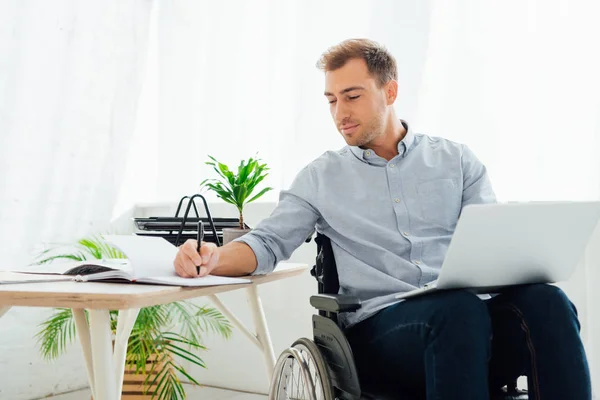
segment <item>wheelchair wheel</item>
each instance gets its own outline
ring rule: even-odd
[[[284,351],[277,362],[270,389],[269,400],[333,400],[333,390],[326,364],[316,345],[310,339],[302,338],[295,342],[292,346]]]

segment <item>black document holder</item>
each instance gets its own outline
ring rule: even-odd
[[[176,246],[178,246],[188,239],[196,239],[198,226],[198,222],[201,221],[205,224],[205,230],[204,241],[214,243],[218,246],[222,246],[223,228],[239,228],[239,219],[235,218],[213,218],[211,214],[205,198],[201,194],[196,194],[191,196],[184,196],[180,200],[174,217],[158,217],[136,218],[134,220],[138,230],[137,235],[146,236],[157,236],[163,238]],[[195,201],[198,197],[202,200],[207,217],[200,217],[198,211]],[[185,200],[189,200],[182,218],[179,215]],[[195,217],[189,215],[193,206]],[[243,225],[248,228],[246,224]]]

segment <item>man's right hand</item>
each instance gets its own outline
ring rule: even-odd
[[[173,263],[177,274],[182,277],[191,278],[202,277],[210,274],[217,265],[219,260],[219,251],[217,247],[214,243],[209,243],[203,242],[200,251],[200,255],[197,251],[197,241],[189,238],[184,244],[179,247],[178,252]],[[197,267],[200,267],[200,272],[198,275]]]

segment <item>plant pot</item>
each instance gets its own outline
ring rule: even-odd
[[[146,364],[146,370],[136,374],[136,367],[132,366],[126,365],[124,374],[122,395],[121,399],[126,400],[151,400],[154,396],[157,385],[156,384],[148,387],[143,386],[147,377],[152,369],[153,364],[157,363],[156,355],[151,355]],[[161,366],[157,365],[156,369],[160,370]],[[144,389],[147,389],[147,393],[144,395]],[[150,383],[154,378],[155,377],[150,377]]]
[[[157,356],[152,354],[147,361],[145,369],[136,374],[136,365],[130,366],[126,362],[123,379],[123,386],[121,394],[121,400],[151,400],[155,394],[155,392],[157,385],[152,385],[146,388],[144,384],[153,367],[153,364],[158,364],[155,369],[160,370],[162,365],[156,360]],[[93,395],[90,400],[94,400]],[[147,389],[146,393],[143,392]]]
[[[229,228],[224,228],[223,231],[223,245],[224,245],[250,232],[252,230],[251,229]]]

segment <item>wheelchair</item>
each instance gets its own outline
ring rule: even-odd
[[[318,294],[310,297],[310,304],[318,310],[318,315],[313,315],[313,340],[301,338],[294,342],[291,347],[284,350],[277,361],[270,385],[269,400],[289,400],[293,399],[324,400],[416,400],[415,396],[405,396],[395,393],[387,393],[381,388],[361,387],[351,348],[338,321],[338,314],[357,311],[361,306],[360,300],[356,297],[338,294],[339,284],[337,270],[330,240],[324,235],[317,233],[315,240],[317,244],[317,253],[316,262],[311,272],[318,282]],[[492,394],[492,400],[528,400],[526,391],[518,390],[516,379],[497,393]],[[417,399],[425,399],[425,393]]]

